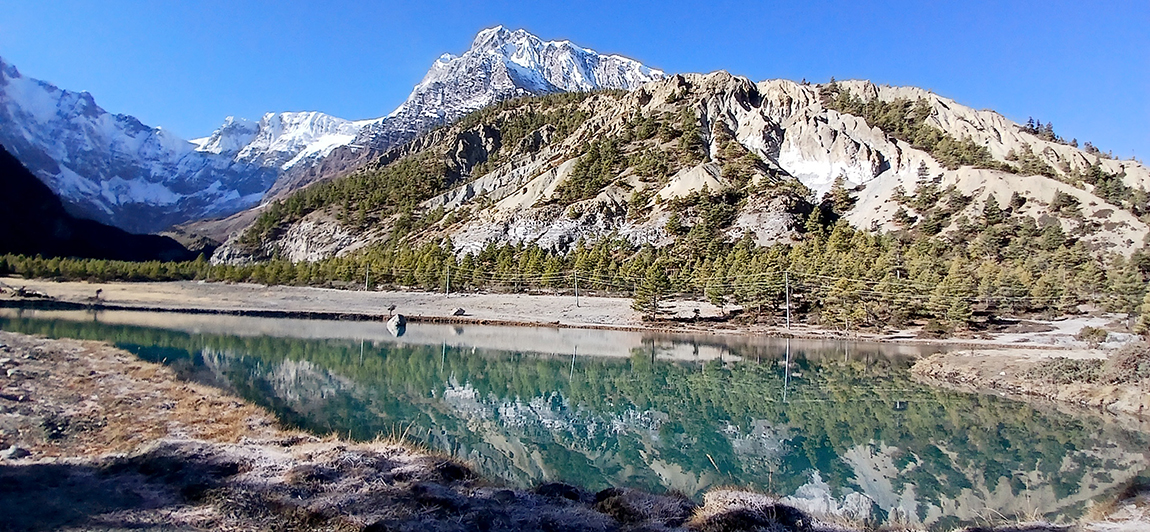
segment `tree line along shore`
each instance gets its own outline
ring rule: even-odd
[[[994,316],[1055,316],[1079,313],[1084,307],[1128,315],[1131,330],[1145,333],[1150,323],[1150,297],[1145,289],[1150,272],[1150,255],[1140,249],[1128,257],[1117,253],[1098,255],[1054,231],[1002,216],[988,216],[988,225],[958,246],[953,240],[963,235],[916,237],[858,231],[843,222],[811,228],[807,238],[793,244],[759,247],[746,238],[729,245],[713,239],[709,245],[693,245],[690,238],[665,248],[632,245],[615,238],[592,243],[579,242],[566,255],[531,245],[490,245],[478,254],[456,255],[446,239],[409,247],[393,240],[358,253],[311,262],[269,261],[244,265],[215,265],[202,258],[185,262],[133,262],[6,255],[0,258],[0,275],[95,282],[197,280],[356,289],[398,289],[455,292],[482,291],[535,291],[632,297],[635,308],[651,319],[660,319],[669,300],[683,298],[705,299],[722,308],[736,310],[743,322],[777,324],[787,319],[845,330],[874,331],[919,322],[941,335],[983,327]]]

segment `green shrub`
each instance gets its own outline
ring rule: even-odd
[[[1092,347],[1096,347],[1103,342],[1105,342],[1108,336],[1108,332],[1103,329],[1089,326],[1084,326],[1075,337],[1077,340],[1085,342]]]
[[[1093,383],[1098,381],[1101,374],[1104,361],[1095,359],[1087,360],[1070,359],[1063,357],[1058,357],[1043,362],[1028,371],[1025,377],[1055,384],[1086,383]]]

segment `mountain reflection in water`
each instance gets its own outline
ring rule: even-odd
[[[181,377],[215,385],[272,410],[284,423],[321,434],[334,432],[360,440],[390,435],[416,441],[468,461],[484,473],[525,487],[547,479],[569,482],[596,489],[619,485],[655,491],[677,490],[695,498],[713,486],[734,485],[784,495],[805,508],[923,523],[940,530],[999,516],[1077,517],[1095,500],[1110,495],[1148,468],[1148,437],[1092,417],[1075,417],[989,396],[955,393],[914,383],[908,373],[916,347],[717,336],[564,329],[409,324],[403,337],[390,336],[383,324],[142,313],[99,313],[1,310],[0,329],[53,336],[103,340],[175,369]]]

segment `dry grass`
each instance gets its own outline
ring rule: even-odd
[[[0,446],[16,445],[30,450],[38,457],[92,456],[129,452],[148,442],[170,437],[201,439],[216,442],[238,442],[242,437],[276,432],[273,417],[257,407],[240,402],[209,386],[180,382],[172,370],[161,365],[140,361],[130,354],[101,343],[70,340],[49,340],[0,332],[0,343],[8,345],[0,357],[12,359],[7,365],[18,369],[20,373],[12,377],[0,372],[0,391],[8,396],[25,396],[25,401],[0,401],[0,406],[20,420],[21,427],[7,427],[0,436]]]
[[[1143,476],[1138,476],[1125,485],[1114,497],[1102,503],[1096,504],[1090,507],[1083,519],[1088,522],[1109,520],[1124,504],[1129,504],[1147,506],[1150,502],[1150,478]],[[1150,530],[1150,524],[1146,527]]]
[[[1027,372],[1026,376],[1054,384],[1088,383],[1093,384],[1122,384],[1143,385],[1150,384],[1150,345],[1141,341],[1128,344],[1114,352],[1105,360],[1079,360],[1063,358],[1053,358],[1036,365]]]
[[[1129,384],[1133,383],[1150,384],[1150,345],[1143,341],[1129,344],[1121,348],[1109,357],[1104,366],[1100,377],[1100,381],[1107,384]]]

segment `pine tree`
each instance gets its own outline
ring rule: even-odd
[[[1142,302],[1139,308],[1139,317],[1134,328],[1135,332],[1145,336],[1150,336],[1150,292],[1146,292],[1148,293],[1143,297]]]
[[[821,209],[816,206],[812,211],[805,222],[804,229],[807,234],[820,239],[825,236],[825,228]]]
[[[1145,287],[1140,273],[1134,265],[1129,263],[1120,256],[1115,259],[1110,269],[1109,282],[1110,293],[1108,308],[1111,312],[1124,313],[1135,313],[1138,309],[1138,303],[1142,298]]]
[[[829,193],[831,201],[832,208],[835,213],[840,215],[844,214],[851,209],[855,201],[846,185],[845,177],[840,174],[834,181],[831,189]]]
[[[930,172],[925,160],[921,160],[917,170],[917,180],[916,184],[920,187],[930,182]]]
[[[941,318],[954,325],[965,326],[972,316],[970,300],[975,293],[975,289],[972,278],[966,267],[965,261],[960,258],[956,258],[951,261],[947,274],[932,293],[928,304],[931,310],[937,317]]]
[[[682,133],[679,139],[679,147],[686,155],[688,160],[692,162],[706,157],[706,147],[702,138],[698,124],[698,120],[693,110],[689,106],[685,106],[682,110],[680,117],[680,129]]]
[[[646,271],[633,296],[632,308],[642,313],[649,319],[653,320],[664,312],[663,302],[671,288],[670,281],[666,271],[666,264],[656,261],[647,267]]]
[[[989,227],[1000,224],[1005,220],[1005,216],[994,195],[992,194],[988,196],[985,206],[983,209],[983,221],[985,226]]]

